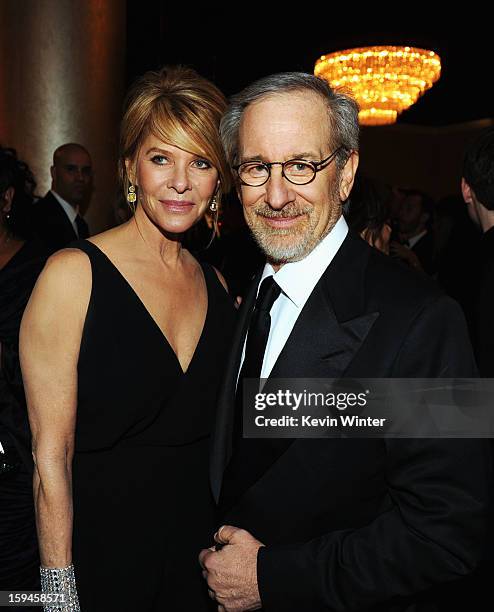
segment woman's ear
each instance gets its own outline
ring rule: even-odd
[[[136,185],[136,174],[133,162],[128,158],[125,159],[125,164],[127,176],[130,182],[134,185]]]

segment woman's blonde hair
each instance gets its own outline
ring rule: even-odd
[[[219,207],[221,203],[221,196],[229,191],[231,184],[231,176],[219,135],[219,123],[227,105],[225,97],[216,86],[190,68],[182,66],[166,66],[158,71],[150,71],[139,77],[128,92],[120,132],[119,174],[122,187],[126,197],[130,183],[126,167],[126,160],[130,160],[131,165],[135,164],[140,146],[150,133],[167,143],[198,155],[204,156],[218,171],[220,185],[215,195]]]

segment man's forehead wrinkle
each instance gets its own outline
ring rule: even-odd
[[[240,126],[239,141],[240,162],[255,160],[268,161],[284,161],[297,158],[310,159],[320,159],[321,155],[326,152],[328,138],[324,136],[324,130],[320,128],[324,119],[324,105],[307,105],[307,100],[314,101],[315,95],[296,92],[288,94],[269,96],[258,101],[247,108]]]
[[[257,119],[261,108],[263,113],[270,115],[274,115],[274,121],[278,118],[281,122],[284,113],[288,111],[296,114],[300,113],[304,118],[316,115],[320,111],[327,117],[327,111],[324,102],[316,95],[309,92],[285,92],[257,100],[249,105],[244,112],[240,124],[240,130],[244,127],[246,123],[250,123],[249,119],[255,114]],[[273,122],[273,116],[269,118]],[[316,111],[316,113],[311,113],[311,111]]]

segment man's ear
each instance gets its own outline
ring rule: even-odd
[[[56,168],[53,164],[50,168],[50,173],[52,181],[52,183],[54,183],[56,179]]]
[[[473,192],[471,188],[464,178],[462,176],[461,183],[461,190],[464,202],[468,204],[472,204],[474,203],[473,196]]]
[[[2,207],[2,212],[4,213],[8,213],[11,211],[12,203],[13,198],[15,193],[15,188],[11,185],[5,192],[3,196],[4,205]]]
[[[359,158],[358,152],[352,150],[341,172],[340,177],[339,193],[340,199],[343,202],[347,200],[349,196],[353,186],[357,169],[358,168]]]

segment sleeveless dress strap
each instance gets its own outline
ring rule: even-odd
[[[206,262],[199,262],[203,271],[207,285],[213,290],[216,291],[220,290],[221,294],[229,295],[225,288],[221,282],[215,269],[212,265]]]
[[[86,253],[91,261],[96,257],[102,254],[100,250],[94,244],[89,241],[85,239],[81,239],[73,242],[68,245],[68,248],[75,248],[81,250]]]

